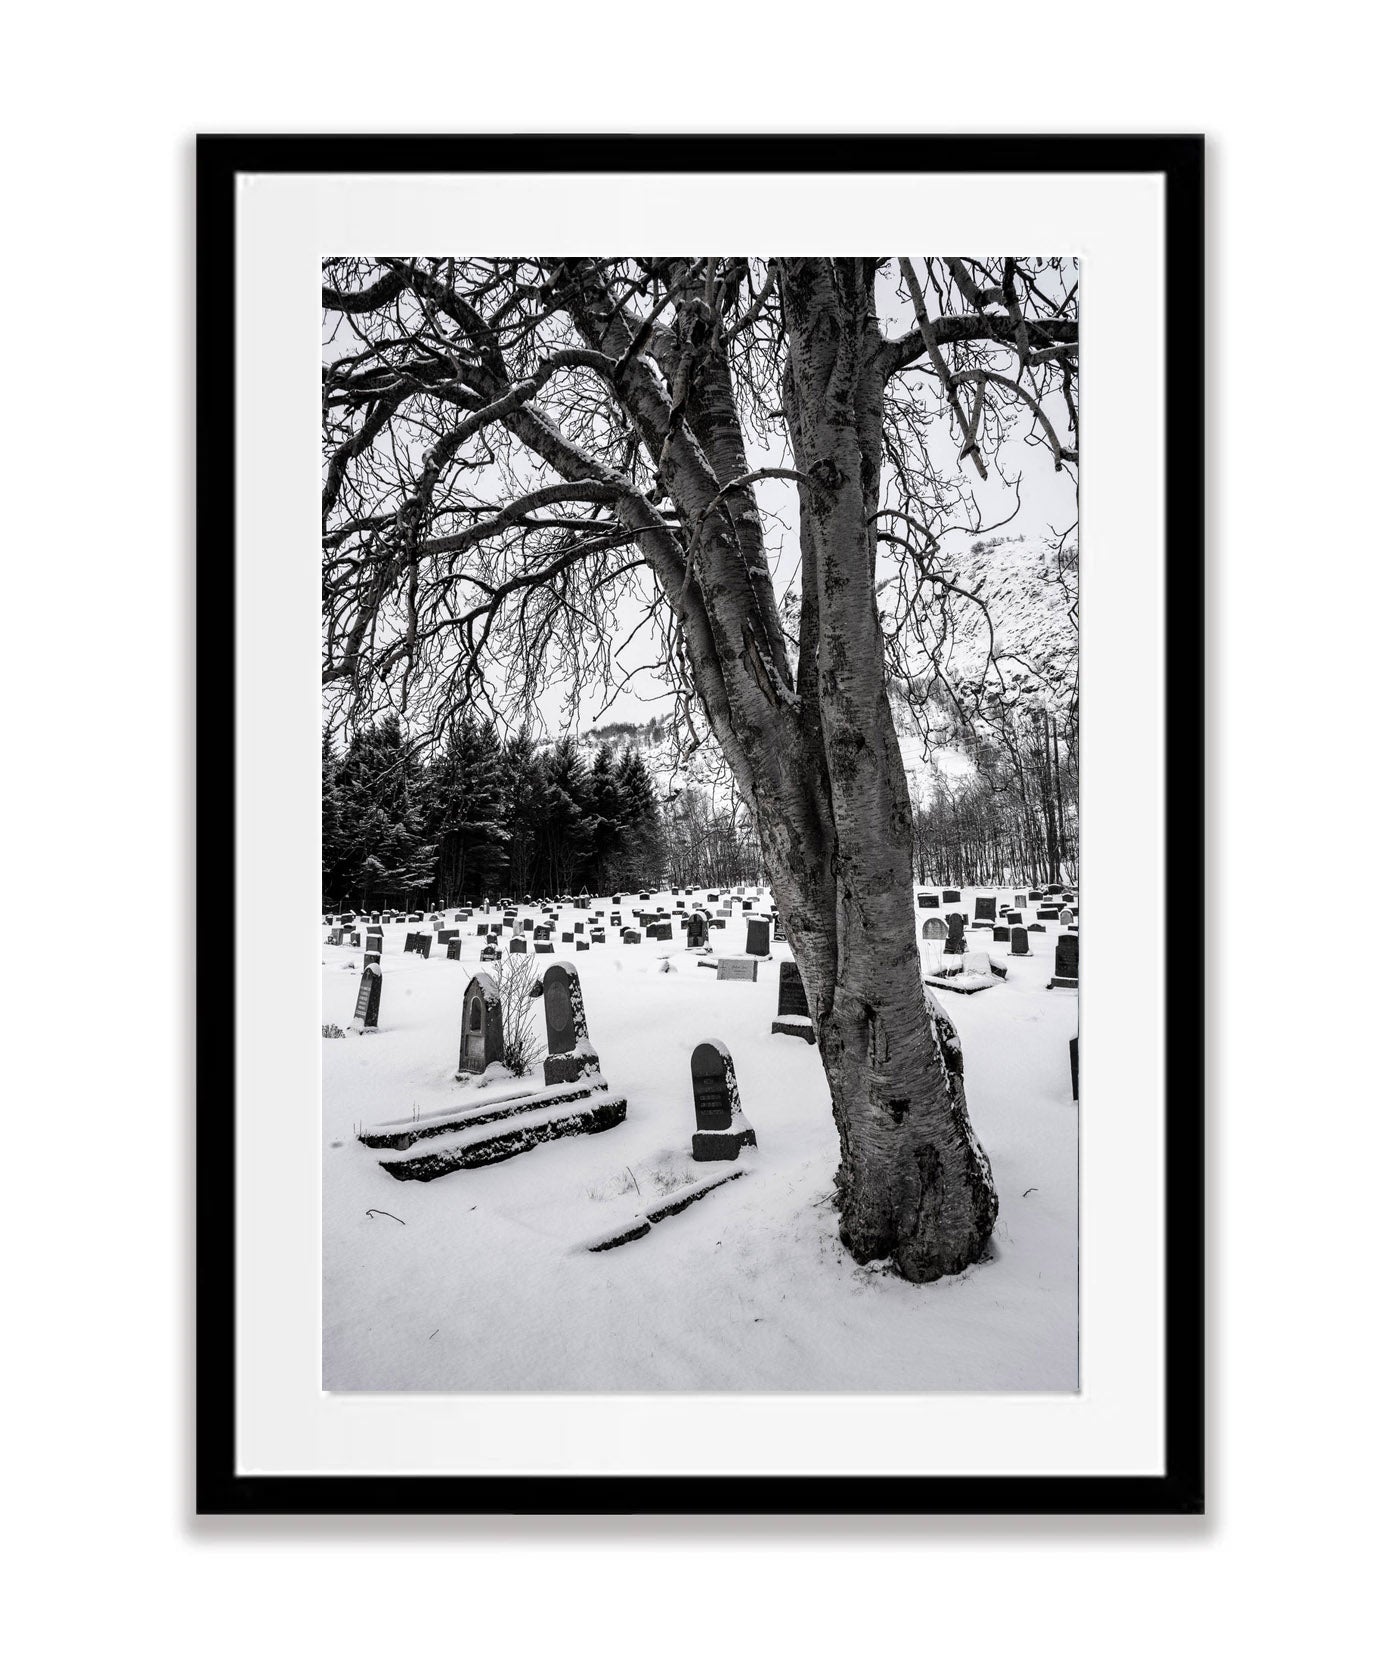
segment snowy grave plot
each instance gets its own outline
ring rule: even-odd
[[[1048,989],[1062,989],[1077,990],[1079,981],[1079,942],[1077,933],[1064,933],[1056,940],[1055,971]]]
[[[757,959],[746,957],[742,958],[720,957],[717,962],[717,978],[722,981],[757,981]]]
[[[583,1245],[585,1252],[603,1253],[644,1237],[659,1223],[678,1214],[703,1199],[721,1186],[745,1175],[743,1168],[713,1178],[697,1186],[682,1189],[649,1205],[638,1217],[613,1229],[606,1234]]]
[[[771,1026],[771,1033],[799,1037],[811,1044],[815,1044],[816,1036],[798,966],[793,960],[780,963],[778,997],[778,1013]]]
[[[487,1106],[465,1121],[419,1145],[405,1148],[395,1143],[393,1156],[378,1163],[395,1180],[427,1182],[464,1170],[476,1170],[530,1152],[542,1143],[610,1130],[626,1118],[627,1100],[610,1096],[605,1081],[595,1081],[576,1087],[558,1087],[554,1092],[515,1103]]]
[[[382,971],[377,963],[367,965],[362,975],[357,993],[352,1030],[363,1032],[377,1031],[382,987]]]
[[[987,952],[965,954],[957,968],[944,967],[935,973],[924,976],[924,985],[935,989],[971,995],[988,990],[1000,984],[1005,979],[1006,969],[996,970]]]
[[[490,1065],[502,1063],[504,1055],[504,1039],[499,984],[495,974],[482,971],[474,976],[464,991],[462,1007],[458,1074],[459,1079],[484,1073]]]
[[[757,1146],[753,1129],[747,1124],[740,1101],[732,1057],[726,1046],[718,1040],[707,1040],[696,1046],[691,1057],[691,1078],[696,1127],[692,1140],[692,1156],[698,1162],[737,1160],[740,1148]]]

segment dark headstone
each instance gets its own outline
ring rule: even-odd
[[[780,963],[777,1018],[772,1022],[771,1033],[800,1037],[811,1043],[816,1043],[815,1033],[798,967],[792,960]]]
[[[944,904],[961,902],[961,895],[960,891],[952,889],[945,889],[941,895],[942,901]]]
[[[527,951],[527,941],[522,937],[516,937],[512,938],[509,944],[509,950],[511,954],[525,954]]]
[[[479,973],[471,981],[464,992],[462,1009],[459,1054],[459,1074],[480,1074],[490,1063],[502,1061],[504,1056],[502,1012],[497,983],[494,975]]]
[[[578,974],[572,964],[562,963],[550,966],[543,978],[548,1051],[544,1064],[546,1084],[572,1083],[598,1070],[598,1058],[590,1048],[581,1050],[579,1046],[587,1043],[588,1034]]]
[[[994,898],[977,896],[975,900],[974,911],[974,925],[983,922],[991,923],[995,920],[996,912],[996,902]]]
[[[1079,974],[1079,942],[1077,933],[1064,933],[1056,940],[1055,971],[1051,984],[1054,988],[1077,989]]]
[[[739,1100],[732,1058],[723,1043],[712,1040],[698,1044],[691,1056],[691,1078],[696,1127],[692,1140],[692,1156],[697,1161],[736,1160],[741,1148],[755,1146],[754,1130],[747,1126]]]
[[[1030,955],[1028,932],[1024,926],[1015,926],[1010,931],[1012,955]]]
[[[766,957],[770,954],[770,924],[766,918],[755,918],[747,921],[746,952],[749,956]]]
[[[994,943],[1003,943],[1010,941],[1011,931],[1008,925],[1003,924],[999,924],[993,927],[993,937]]]
[[[689,917],[686,925],[688,949],[702,949],[708,944],[708,925],[706,917],[699,912]]]
[[[361,976],[354,1012],[355,1023],[364,1031],[377,1030],[382,984],[382,972],[377,965],[367,966]]]
[[[948,933],[944,948],[945,954],[954,955],[966,953],[965,933],[965,918],[960,912],[951,912],[948,917]]]
[[[918,893],[917,898],[917,908],[931,910],[937,906],[937,895],[932,893]]]

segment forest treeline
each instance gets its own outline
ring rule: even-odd
[[[1008,707],[965,735],[961,744],[973,763],[973,774],[945,783],[913,807],[913,838],[916,879],[929,882],[967,885],[1013,879],[1039,884],[1059,879],[1078,882],[1078,768],[1076,731],[1063,729],[1055,714]]]
[[[328,733],[323,738],[323,897],[327,910],[350,904],[370,908],[469,903],[497,894],[520,898],[578,892],[613,893],[655,883],[666,870],[658,800],[647,767],[633,746],[620,752],[606,739],[589,758],[572,739],[543,744],[518,735],[503,742],[490,724],[468,718],[458,722],[439,746],[411,740],[392,717],[361,729],[339,750]]]

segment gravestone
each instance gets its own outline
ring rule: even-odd
[[[1079,1101],[1079,1062],[1078,1037],[1077,1035],[1069,1041],[1072,1096],[1074,1101]]]
[[[543,978],[543,993],[547,1028],[548,1050],[544,1063],[546,1085],[573,1083],[598,1072],[599,1062],[589,1042],[577,970],[569,962],[550,966]]]
[[[770,924],[766,918],[755,918],[747,921],[746,946],[746,954],[753,957],[766,958],[770,953]]]
[[[941,895],[943,904],[956,903],[961,903],[961,895],[960,891],[952,889],[945,889]]]
[[[757,959],[752,957],[736,958],[721,957],[718,961],[716,977],[720,980],[744,980],[756,982],[758,965]]]
[[[1011,929],[1011,954],[1026,956],[1030,955],[1028,932],[1024,926],[1018,926]]]
[[[1078,960],[1079,939],[1077,933],[1063,933],[1056,941],[1055,970],[1050,989],[1078,989]]]
[[[917,896],[917,907],[920,909],[932,909],[936,907],[937,902],[937,898],[936,894],[930,893],[919,893]]]
[[[797,1036],[814,1045],[816,1038],[798,966],[793,960],[780,963],[777,1017],[772,1024],[770,1033]]]
[[[458,1076],[483,1073],[489,1064],[504,1060],[504,1046],[502,1011],[497,981],[494,975],[482,972],[476,974],[465,989],[462,1006]]]
[[[966,953],[965,930],[965,918],[960,912],[951,912],[947,918],[948,932],[944,947],[945,954],[953,955]]]
[[[509,944],[509,950],[511,954],[525,954],[527,951],[527,941],[522,937],[516,937],[512,938]]]
[[[994,943],[1004,943],[1009,941],[1011,936],[1011,929],[1006,924],[997,924],[993,929],[993,937]]]
[[[1017,910],[1010,910],[1005,913],[1007,923],[1010,927],[1023,924],[1023,915],[1021,911]]]
[[[704,949],[708,942],[708,924],[704,915],[696,912],[687,919],[687,949]]]
[[[621,935],[623,943],[629,945],[640,944],[642,937],[639,929],[628,927],[622,929]]]
[[[361,976],[354,1012],[355,1025],[364,1032],[377,1030],[382,986],[382,970],[375,964],[366,966]]]
[[[404,955],[417,950],[417,935],[413,931],[406,934],[404,949]]]
[[[361,936],[358,930],[352,930],[350,937],[352,947],[359,948],[361,944]]]
[[[946,939],[948,935],[948,923],[939,917],[928,917],[923,924],[921,938],[927,940]]]
[[[470,920],[470,912],[466,911],[457,911],[454,916],[454,921],[458,923],[466,922]]]
[[[996,903],[994,898],[975,896],[973,926],[990,925],[994,922],[996,914]]]
[[[449,928],[444,926],[436,928],[436,943],[446,944],[455,938],[460,938],[460,934]]]
[[[1059,917],[1060,924],[1067,926],[1074,922],[1075,918],[1075,912],[1068,908],[1061,910]]]
[[[1027,902],[1027,895],[1024,893],[1018,893],[1014,895],[1014,901],[1016,908],[1024,910],[1028,907]]]
[[[554,946],[551,940],[542,938],[537,934],[534,945],[534,955],[554,954]]]
[[[691,1058],[692,1090],[696,1128],[692,1138],[692,1157],[699,1162],[736,1160],[741,1148],[756,1146],[754,1131],[747,1124],[739,1099],[732,1058],[725,1045],[716,1039],[697,1044]]]
[[[445,955],[447,960],[453,962],[459,962],[461,958],[461,936],[452,936],[446,943]]]

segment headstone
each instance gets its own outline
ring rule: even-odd
[[[1027,902],[1027,895],[1024,893],[1018,893],[1014,895],[1014,901],[1016,908],[1024,910],[1028,907]]]
[[[1079,942],[1077,933],[1064,933],[1056,940],[1055,971],[1050,988],[1077,989],[1079,972],[1078,967]]]
[[[777,1017],[770,1028],[772,1033],[799,1037],[812,1044],[817,1041],[798,967],[795,961],[784,961],[780,964]]]
[[[512,938],[509,944],[509,950],[511,954],[525,954],[527,951],[527,941],[522,937],[517,936]]]
[[[688,949],[704,949],[708,942],[708,924],[705,915],[697,912],[688,918],[686,925]]]
[[[1011,941],[1011,954],[1026,956],[1030,955],[1028,932],[1024,926],[1017,926],[1010,929]]]
[[[944,904],[961,902],[961,895],[960,891],[952,889],[945,889],[942,893],[941,897]]]
[[[748,1126],[740,1104],[732,1058],[725,1045],[716,1039],[697,1044],[691,1058],[692,1090],[696,1127],[692,1140],[692,1155],[697,1162],[734,1161],[743,1147],[755,1147],[756,1141],[752,1128]]]
[[[747,921],[746,946],[746,954],[755,957],[767,957],[770,953],[770,924],[766,918],[754,918]]]
[[[436,943],[446,944],[454,938],[460,938],[460,935],[456,933],[451,929],[444,926],[435,928]]]
[[[927,918],[923,923],[921,938],[925,940],[942,940],[947,938],[948,932],[948,924],[943,918],[934,916]]]
[[[459,923],[470,921],[470,912],[466,911],[457,911],[454,916],[454,920]]]
[[[352,930],[350,936],[352,947],[359,948],[361,944],[361,936],[358,930]]]
[[[459,1075],[483,1073],[490,1063],[503,1061],[504,1048],[502,1011],[497,981],[495,975],[482,972],[473,977],[464,992],[462,1008],[459,1053]]]
[[[721,957],[718,961],[716,977],[720,980],[744,980],[756,982],[758,965],[757,959],[752,957],[736,958]]]
[[[951,912],[948,917],[948,933],[944,948],[945,954],[956,955],[964,953],[966,949],[964,932],[965,926],[965,918],[960,912]]]
[[[375,964],[366,966],[361,976],[354,1012],[354,1023],[363,1031],[377,1031],[382,987],[382,970]]]
[[[446,943],[445,955],[447,960],[451,962],[459,962],[461,958],[461,936],[453,936]]]
[[[635,928],[628,927],[622,929],[621,937],[624,944],[632,945],[641,943],[642,936],[639,930]]]
[[[993,929],[993,939],[994,943],[1004,943],[1010,941],[1011,931],[1008,925],[1002,924],[996,924]]]
[[[543,978],[548,1051],[544,1064],[546,1084],[572,1083],[598,1071],[598,1059],[589,1042],[578,974],[572,963],[561,963],[550,966]]]
[[[1005,913],[1008,926],[1014,926],[1022,924],[1023,920],[1022,912],[1018,910],[1010,910]]]
[[[1073,923],[1076,918],[1073,910],[1067,908],[1060,911],[1059,920],[1061,924],[1067,926]]]
[[[973,926],[983,923],[990,924],[995,921],[996,911],[996,903],[994,898],[979,896],[975,898]]]
[[[936,907],[937,902],[937,898],[936,894],[930,893],[919,893],[917,896],[917,907],[920,909],[926,909],[930,910]]]

